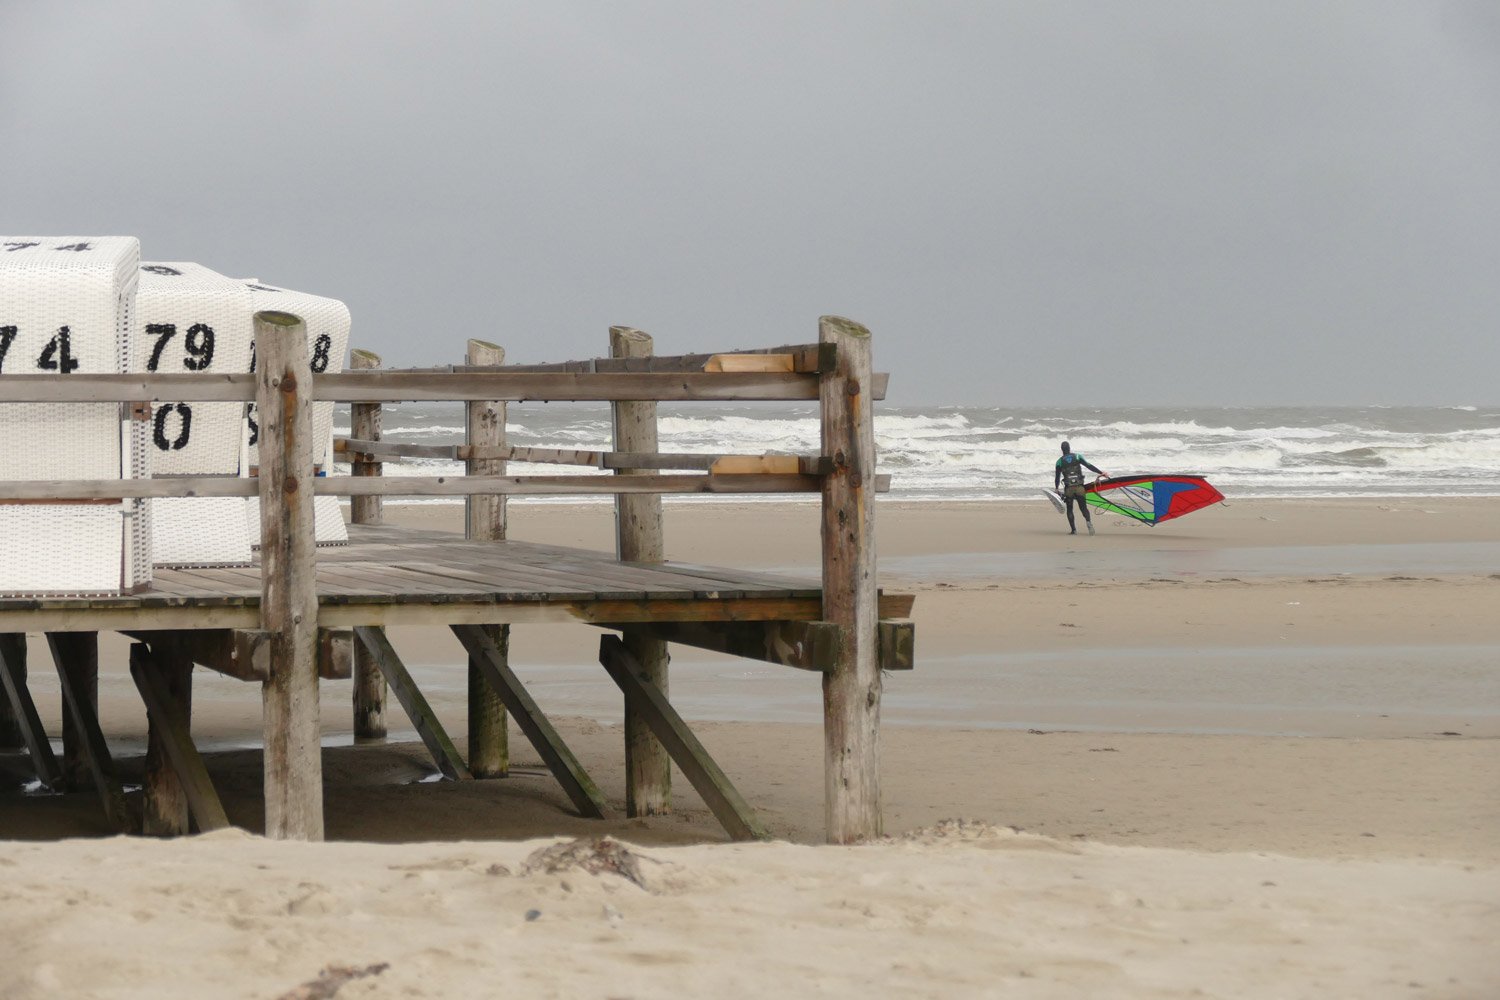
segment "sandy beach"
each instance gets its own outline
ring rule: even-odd
[[[194,729],[236,831],[173,843],[106,837],[91,795],[25,795],[26,757],[0,751],[0,997],[329,996],[297,989],[327,971],[339,997],[480,994],[607,997],[673,993],[860,995],[1478,997],[1500,994],[1491,948],[1500,926],[1500,522],[1487,499],[1238,501],[1153,530],[1101,516],[1098,536],[1070,536],[1046,503],[881,504],[877,529],[883,586],[916,594],[917,669],[885,677],[882,778],[887,841],[851,849],[822,847],[822,753],[816,676],[685,649],[673,653],[672,697],[778,840],[732,846],[680,775],[670,817],[624,820],[619,696],[597,665],[598,632],[578,626],[516,626],[511,660],[622,816],[605,822],[578,819],[520,734],[512,732],[513,776],[500,782],[443,783],[394,704],[390,743],[351,745],[348,681],[323,685],[328,844],[284,844],[260,840],[259,691],[203,670],[195,673]],[[816,574],[818,528],[815,504],[668,504],[668,558]],[[392,638],[452,733],[463,734],[464,670],[457,642],[441,630],[392,629]],[[146,718],[124,668],[124,642],[108,638],[101,659],[100,712],[127,781],[139,773]],[[611,549],[610,507],[513,504],[512,537]],[[557,837],[617,837],[630,853],[548,858]],[[457,506],[389,507],[393,521],[456,529]],[[58,720],[57,685],[39,656],[32,687],[50,730]]]

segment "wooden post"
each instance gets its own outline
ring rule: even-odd
[[[148,700],[148,736],[143,782],[143,833],[147,835],[174,836],[190,833],[190,812],[187,796],[177,773],[171,764],[164,734],[174,728],[189,729],[191,716],[192,662],[179,656],[149,649],[144,643],[132,643],[129,654],[129,666],[144,699],[147,693],[145,672],[153,672],[155,684],[150,690],[161,695],[161,704],[154,707]]]
[[[381,403],[352,403],[351,408],[351,435],[354,439],[377,441],[381,439],[383,417]],[[379,496],[358,496],[351,498],[351,521],[356,524],[383,524],[383,498]],[[378,369],[382,363],[381,356],[366,350],[356,349],[351,352],[350,369],[355,370]],[[351,475],[356,476],[380,476],[383,471],[383,462],[354,460],[351,464]]]
[[[353,659],[353,648],[356,644],[351,631],[344,629],[329,629],[320,627],[318,631],[318,673],[320,678],[331,680],[351,679],[353,675],[352,665]]]
[[[477,778],[496,778],[508,775],[508,731],[505,707],[500,695],[491,685],[480,663],[470,655],[468,667],[468,742],[470,772]],[[506,536],[506,499],[503,495],[469,496],[466,502],[466,537],[475,540],[503,540]],[[466,424],[468,445],[503,447],[506,442],[506,405],[502,402],[472,401],[467,404]],[[472,338],[467,345],[466,364],[471,365],[501,365],[504,361],[503,347]],[[501,460],[469,460],[466,466],[467,475],[504,475],[507,464]],[[508,662],[509,625],[483,626],[502,660]]]
[[[472,777],[433,710],[390,643],[384,629],[376,627],[355,627],[353,631],[358,644],[365,647],[387,680],[442,773],[451,780],[467,780]]]
[[[68,674],[72,688],[79,696],[87,700],[92,710],[97,714],[98,698],[98,632],[78,632],[74,633],[49,633],[47,637],[57,670]],[[84,737],[79,731],[70,712],[63,712],[62,724],[63,754],[62,760],[63,777],[69,790],[83,790],[90,786],[91,774]]]
[[[63,789],[62,773],[27,686],[27,646],[25,633],[0,633],[0,687],[11,710],[11,716],[31,757],[36,775],[43,785],[56,792]]]
[[[57,633],[49,633],[48,637],[57,669],[65,711],[71,716],[93,786],[98,792],[107,821],[114,830],[121,833],[132,832],[137,827],[124,798],[123,788],[115,772],[114,765],[99,723],[95,706],[86,688],[75,688],[73,675],[63,666],[67,655],[60,655]]]
[[[353,729],[356,740],[384,739],[387,733],[386,713],[388,700],[386,681],[367,648],[356,641],[353,651]],[[379,441],[382,433],[382,409],[379,403],[356,403],[351,405],[351,436],[358,440]],[[376,525],[383,523],[383,496],[356,496],[351,499],[351,520],[353,524]],[[381,358],[372,352],[357,349],[351,352],[351,369],[364,370],[380,368]],[[351,475],[360,477],[381,476],[383,469],[382,462],[354,460],[351,464]]]
[[[601,637],[600,661],[640,717],[652,726],[686,777],[734,840],[768,839],[768,835],[747,803],[680,716],[655,686],[640,678],[640,665],[628,651],[621,639],[611,635]]]
[[[482,626],[451,625],[450,629],[485,671],[492,686],[505,699],[510,713],[581,814],[589,818],[606,818],[608,810],[603,795],[510,668],[503,660]]]
[[[876,560],[874,529],[875,458],[871,386],[872,356],[869,330],[839,316],[820,319],[820,343],[836,346],[836,364],[820,376],[822,455],[832,459],[832,472],[824,478],[822,493],[822,559],[823,619],[840,628],[839,648],[833,669],[823,676],[825,744],[825,809],[828,841],[842,844],[878,837],[882,831],[878,760],[879,710],[882,686],[878,663]]]
[[[628,697],[624,709],[627,814],[632,817],[668,813],[671,806],[671,757]],[[653,494],[627,495],[616,495],[616,528],[617,558],[623,561],[660,562],[665,557],[661,497]],[[624,452],[654,452],[658,451],[657,403],[647,401],[613,403],[614,450]],[[655,686],[664,700],[669,696],[667,642],[626,627],[621,634],[626,649],[640,666],[640,679]],[[612,358],[649,357],[654,352],[651,335],[636,329],[616,326],[609,329]],[[617,469],[618,475],[650,475],[650,470]]]
[[[316,559],[312,481],[314,469],[311,421],[311,381],[304,321],[288,313],[265,311],[254,316],[257,375],[257,409],[260,422],[261,598],[262,627],[270,636],[269,676],[263,686],[265,836],[274,839],[324,839],[317,661],[317,598],[315,586]]]
[[[144,834],[167,836],[189,833],[189,820],[195,820],[200,833],[229,826],[224,810],[190,735],[191,661],[178,655],[150,649],[144,642],[131,644],[129,670],[148,711],[148,748],[144,788]]]
[[[0,687],[0,750],[8,750],[26,747],[26,735],[21,715],[6,694],[4,689]],[[26,673],[25,654],[26,646],[25,633],[7,633],[0,636],[0,642],[13,652],[18,654],[15,668],[20,686],[25,687]],[[0,658],[4,658],[4,653],[0,651]],[[0,665],[0,670],[6,669]]]

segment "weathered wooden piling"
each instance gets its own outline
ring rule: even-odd
[[[11,700],[2,681],[0,681],[0,750],[22,749],[26,747],[26,739],[21,717]],[[19,648],[20,654],[18,673],[20,683],[24,686],[26,677],[25,656],[25,634],[10,634],[0,637],[0,642],[8,642],[13,650]],[[5,671],[4,654],[0,651],[0,672]]]
[[[363,644],[356,642],[353,649],[353,731],[356,739],[383,739],[387,734],[387,685],[382,673]],[[382,409],[380,403],[353,403],[351,407],[351,434],[355,440],[379,441],[382,433]],[[364,525],[383,524],[383,496],[351,496],[351,523]],[[382,364],[380,356],[367,350],[356,349],[351,352],[350,367],[353,371],[378,369]],[[351,475],[357,477],[381,476],[382,464],[376,459],[356,455],[351,464]]]
[[[384,628],[356,627],[354,633],[357,644],[364,646],[382,673],[442,773],[451,780],[469,780],[472,776],[437,716],[389,641]]]
[[[54,754],[28,687],[28,648],[25,632],[0,633],[0,685],[10,710],[9,716],[17,735],[28,751],[38,780],[49,789],[60,791],[63,786],[62,769]]]
[[[832,469],[822,482],[822,554],[823,618],[839,628],[840,642],[833,669],[823,676],[825,748],[825,808],[828,841],[848,843],[880,836],[882,829],[878,758],[879,711],[882,688],[877,646],[878,596],[876,578],[874,523],[875,456],[871,385],[872,360],[869,330],[847,319],[829,316],[820,319],[820,343],[835,346],[836,364],[819,375],[823,455],[832,459]]]
[[[634,817],[670,812],[671,805],[671,757],[641,713],[638,704],[626,698],[624,710],[627,815]],[[660,562],[664,557],[664,535],[660,494],[616,495],[616,555],[623,562]],[[653,453],[658,450],[657,403],[650,401],[612,403],[614,449],[620,452]],[[640,679],[655,686],[665,700],[669,695],[667,642],[627,627],[621,634],[626,649],[639,667]],[[609,331],[612,358],[648,358],[654,353],[651,335],[630,327],[614,326]],[[616,474],[622,476],[654,475],[649,469],[618,468]]]
[[[581,814],[591,818],[603,818],[609,813],[605,799],[572,752],[499,653],[482,625],[455,625],[449,628],[485,672],[493,689],[500,693],[518,724]]]
[[[468,730],[469,770],[475,778],[505,777],[509,770],[508,733],[505,705],[479,661],[470,655],[468,663]],[[466,404],[466,439],[470,447],[501,449],[506,445],[506,403],[495,401],[472,401]],[[502,495],[470,496],[466,499],[466,538],[473,540],[502,540],[506,538],[507,520],[506,498]],[[498,366],[504,363],[505,352],[501,346],[472,338],[467,345],[466,364],[473,366]],[[468,459],[466,475],[505,475],[506,463],[503,459]],[[508,662],[510,630],[508,624],[483,627],[502,661]]]
[[[202,833],[230,825],[202,758],[190,736],[192,661],[168,643],[157,649],[138,641],[131,646],[129,670],[148,712],[148,751],[145,771],[143,833],[168,836],[188,833],[193,822]]]
[[[97,691],[64,665],[73,660],[69,633],[49,632],[47,636],[57,670],[65,713],[69,717],[78,742],[78,753],[86,766],[89,780],[99,796],[106,820],[115,832],[128,833],[138,829],[138,822],[128,808],[97,714]]]
[[[0,688],[0,750],[8,750],[25,749],[24,736],[18,720],[8,699]]]
[[[192,663],[175,652],[151,651],[144,643],[133,643],[130,650],[130,668],[148,708],[148,737],[143,783],[143,834],[169,836],[189,833],[190,813],[186,792],[172,763],[168,746],[175,734],[189,732],[191,715]]]
[[[71,689],[87,702],[96,714],[98,703],[98,632],[77,632],[73,633],[50,633],[47,638],[57,670],[68,675]],[[70,790],[81,790],[90,787],[91,775],[84,734],[79,732],[72,713],[64,711],[62,722],[63,754],[62,763],[64,780]]]
[[[607,634],[601,638],[600,662],[619,687],[638,718],[651,727],[710,810],[734,840],[767,839],[768,834],[740,793],[655,685],[644,678],[642,668],[620,638]]]
[[[323,839],[322,783],[317,656],[318,603],[315,582],[316,559],[313,504],[314,457],[310,414],[312,390],[305,325],[297,316],[268,310],[254,315],[254,332],[258,367],[256,387],[260,425],[261,615],[264,630],[270,634],[270,675],[263,686],[265,834],[273,839]]]

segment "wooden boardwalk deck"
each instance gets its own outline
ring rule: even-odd
[[[788,575],[690,564],[623,562],[606,553],[517,540],[471,541],[453,533],[385,526],[349,525],[350,544],[319,548],[316,561],[317,625],[322,630],[353,628],[345,634],[341,673],[321,651],[316,672],[324,678],[350,677],[350,657],[366,656],[396,696],[445,776],[460,781],[474,775],[382,630],[388,624],[449,626],[582,815],[604,817],[609,807],[562,738],[507,665],[503,639],[480,626],[540,622],[583,623],[820,672],[833,668],[839,646],[834,625],[824,621],[820,582]],[[159,770],[143,805],[145,829],[157,833],[187,831],[189,809],[199,829],[214,829],[229,822],[189,734],[186,709],[172,722],[174,698],[189,690],[192,662],[249,681],[274,682],[265,658],[275,634],[262,630],[262,570],[258,563],[243,567],[157,569],[152,587],[132,595],[0,598],[0,672],[40,778],[51,788],[63,784],[25,685],[26,646],[19,633],[46,631],[78,737],[63,739],[81,768],[85,763],[112,827],[125,833],[142,828],[127,802],[88,692],[97,666],[96,632],[117,629],[136,639],[129,669],[152,715],[152,737],[172,758],[173,778]],[[733,838],[752,839],[767,835],[751,809],[618,637],[601,641],[601,664]],[[910,669],[910,623],[911,595],[883,595],[879,597],[882,669]],[[71,675],[84,668],[81,687]]]
[[[497,624],[543,622],[630,623],[816,620],[822,615],[819,581],[777,574],[670,562],[650,565],[619,562],[611,554],[523,541],[470,541],[451,533],[386,526],[349,525],[350,544],[318,549],[316,576],[320,625],[324,628],[405,624]],[[69,631],[256,628],[260,626],[261,569],[258,563],[247,567],[156,569],[151,587],[137,594],[94,597],[0,597],[0,631]],[[909,612],[911,598],[894,594],[881,599],[881,618],[901,618]]]
[[[387,690],[395,694],[446,776],[459,780],[504,776],[507,716],[526,734],[582,815],[603,816],[609,807],[508,664],[509,624],[565,621],[601,627],[599,664],[625,698],[626,814],[651,815],[670,811],[671,762],[680,768],[734,837],[761,837],[765,831],[668,701],[668,644],[688,645],[820,673],[824,708],[825,807],[829,840],[845,844],[881,834],[877,725],[884,672],[914,667],[910,595],[881,595],[876,587],[874,497],[885,486],[876,469],[872,403],[884,397],[884,377],[873,370],[869,330],[842,317],[821,317],[817,344],[726,354],[656,358],[643,331],[611,327],[609,359],[506,368],[499,346],[470,340],[465,365],[431,370],[380,370],[375,356],[356,352],[353,373],[315,372],[303,318],[266,310],[252,317],[257,373],[0,374],[0,402],[119,403],[132,420],[148,420],[168,400],[254,403],[258,440],[253,478],[217,475],[0,482],[0,503],[68,503],[156,497],[259,496],[262,560],[247,567],[158,570],[151,585],[127,595],[0,598],[0,741],[25,745],[47,787],[78,786],[85,764],[114,829],[179,833],[219,826],[224,818],[190,737],[193,665],[261,684],[267,836],[322,839],[320,679],[352,678],[355,735],[382,738]],[[813,493],[821,494],[821,560],[816,578],[663,562],[661,493]],[[807,455],[674,454],[658,449],[657,401],[728,402],[818,400],[819,450]],[[130,672],[149,711],[148,771],[141,822],[127,811],[96,713],[99,631],[131,636]],[[468,761],[462,759],[389,641],[385,625],[448,626],[468,653]],[[605,554],[507,539],[505,497],[586,493],[616,495],[616,551]],[[506,402],[610,402],[615,433],[610,451],[508,447],[505,436]],[[449,399],[466,401],[466,443],[448,455],[380,440],[381,403]],[[468,538],[379,526],[382,496],[469,496]],[[66,704],[61,771],[27,688],[27,634],[45,633]],[[309,415],[316,402],[351,402],[350,477],[318,477]],[[316,550],[314,497],[352,496],[351,544]],[[444,456],[466,462],[465,476],[383,477],[384,460]],[[505,461],[556,463],[614,469],[610,477],[504,475]],[[41,558],[59,539],[37,538]]]

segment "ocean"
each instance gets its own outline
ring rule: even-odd
[[[1202,473],[1228,497],[1500,496],[1500,406],[1322,408],[1318,407],[1236,408],[1115,407],[1111,408],[889,407],[876,410],[878,469],[893,476],[890,498],[909,501],[1035,500],[1041,487],[1051,487],[1060,440],[1069,439],[1074,449],[1109,474]],[[819,449],[815,404],[764,404],[722,406],[661,404],[659,429],[662,451],[756,454],[813,454]],[[610,419],[607,405],[511,404],[508,416],[508,439],[512,445],[604,450],[610,448]],[[455,445],[464,441],[461,403],[388,405],[384,412],[384,438],[396,442]],[[386,466],[386,475],[438,475],[461,472],[460,462],[421,461]],[[511,475],[601,474],[595,470],[511,463]],[[337,436],[349,435],[347,406],[335,420]],[[704,502],[702,498],[681,497],[672,502]],[[529,496],[518,502],[550,502]]]

